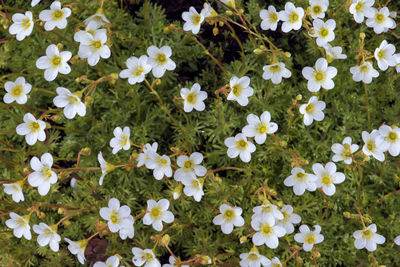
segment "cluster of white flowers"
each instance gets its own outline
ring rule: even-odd
[[[182,18],[185,22],[182,28],[186,31],[192,31],[193,34],[197,34],[200,30],[201,25],[204,21],[206,18],[215,16],[216,14],[215,10],[212,8],[210,4],[204,2],[204,6],[200,13],[199,14],[193,6],[189,7],[189,11],[186,11],[182,13]]]

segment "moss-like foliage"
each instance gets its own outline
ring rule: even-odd
[[[304,67],[313,66],[318,58],[326,56],[324,49],[317,46],[305,28],[287,33],[261,30],[259,12],[272,4],[279,10],[284,10],[284,1],[236,0],[237,11],[225,6],[219,1],[209,1],[220,16],[202,23],[200,34],[184,33],[181,14],[193,5],[200,12],[204,1],[104,1],[104,12],[111,23],[108,29],[111,58],[101,60],[93,67],[77,56],[79,44],[73,40],[73,36],[85,19],[95,13],[101,1],[63,0],[62,5],[73,9],[66,28],[47,32],[38,18],[40,11],[49,8],[51,1],[45,0],[33,8],[28,0],[6,0],[1,4],[0,53],[0,87],[22,75],[33,86],[25,105],[0,103],[0,184],[25,179],[31,171],[30,159],[48,152],[53,156],[58,180],[44,197],[25,180],[23,202],[16,203],[4,191],[0,191],[0,266],[78,266],[77,258],[68,251],[66,242],[62,241],[58,252],[39,246],[32,230],[32,240],[17,239],[5,223],[11,211],[24,216],[34,209],[29,224],[54,224],[68,216],[59,226],[58,234],[72,240],[81,240],[101,231],[88,245],[103,247],[106,251],[95,252],[86,250],[86,264],[102,261],[115,254],[121,255],[121,265],[132,266],[132,247],[153,248],[160,263],[167,263],[170,253],[160,240],[167,234],[170,238],[168,247],[183,261],[193,259],[197,266],[204,264],[204,256],[208,256],[214,265],[232,266],[239,265],[241,253],[247,253],[253,246],[251,236],[254,232],[250,225],[254,207],[269,201],[278,206],[291,205],[302,218],[301,224],[321,226],[324,239],[311,253],[299,249],[302,245],[293,239],[299,225],[295,225],[295,232],[280,238],[278,248],[272,250],[265,245],[257,247],[260,253],[269,258],[277,257],[288,266],[341,266],[400,265],[399,248],[392,240],[400,234],[399,195],[399,158],[385,153],[386,159],[383,163],[359,153],[352,164],[337,163],[338,171],[345,173],[346,180],[337,186],[334,196],[324,196],[320,189],[297,196],[283,182],[295,165],[312,174],[312,164],[333,161],[331,146],[349,136],[362,148],[361,131],[370,132],[383,124],[398,125],[400,113],[400,79],[394,67],[381,72],[371,58],[380,75],[369,84],[353,81],[349,68],[360,63],[361,33],[366,33],[362,48],[372,55],[384,39],[398,47],[400,33],[398,28],[378,35],[364,23],[357,24],[348,10],[350,1],[331,0],[325,19],[330,18],[336,21],[335,40],[330,44],[342,47],[348,59],[334,60],[328,64],[337,68],[334,90],[321,90],[313,95],[326,102],[325,119],[305,127],[299,109],[312,95],[301,72]],[[205,194],[200,202],[184,195],[174,201],[173,194],[180,183],[171,178],[155,180],[151,170],[135,167],[142,145],[158,141],[158,153],[170,156],[173,169],[177,169],[176,157],[197,151],[205,155],[203,164],[208,170],[203,186]],[[249,113],[259,115],[267,110],[280,129],[262,145],[257,145],[249,163],[228,157],[224,140],[241,132]],[[149,73],[146,77],[147,81],[133,85],[118,77],[129,57],[145,55],[150,45],[171,47],[176,68],[157,80]],[[134,218],[135,236],[122,241],[118,234],[109,232],[98,212],[113,197],[129,207]],[[62,50],[72,52],[71,71],[68,75],[59,74],[53,82],[47,82],[35,63],[50,44],[62,44]],[[87,107],[86,116],[69,119],[53,103],[57,88],[61,86],[75,93],[89,85],[82,98]],[[142,223],[142,215],[149,199],[157,200],[168,198],[175,222],[165,225],[161,233]],[[30,147],[15,130],[27,111],[46,122],[46,140]],[[211,223],[220,206],[225,203],[243,208],[244,227],[236,227],[229,236],[221,232],[221,227]],[[254,93],[246,107],[234,101],[229,101],[221,88],[228,84],[232,76],[249,76]],[[353,232],[363,228],[362,220],[368,225],[375,222],[379,233],[387,238],[373,253],[354,248]],[[205,111],[184,112],[180,92],[183,87],[190,88],[197,82],[208,95]],[[31,10],[36,21],[32,34],[20,42],[6,28],[12,24],[11,15]],[[293,75],[276,85],[262,78],[263,68],[274,60],[283,62]],[[114,128],[129,126],[133,145],[129,151],[122,150],[113,155],[109,144]],[[103,186],[99,185],[100,170],[97,156],[99,152],[113,165],[120,166],[105,176]],[[388,6],[391,11],[399,10],[399,1],[391,1]],[[308,8],[308,1],[298,0],[294,5]],[[77,179],[76,190],[69,185],[72,178]],[[80,152],[79,168],[76,160]],[[277,47],[270,46],[266,38]],[[2,88],[1,97],[6,93]]]

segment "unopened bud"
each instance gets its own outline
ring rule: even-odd
[[[170,26],[167,26],[166,28],[165,26],[163,30],[164,34],[168,34],[170,31]]]
[[[85,106],[90,106],[93,102],[94,101],[93,97],[89,96],[88,95],[85,99]]]
[[[110,82],[113,86],[118,79],[119,77],[119,74],[117,73],[113,73],[109,75],[111,76],[111,78]]]
[[[62,214],[66,211],[64,209],[60,208],[58,208],[57,212],[58,214]]]
[[[157,79],[154,81],[154,85],[160,85],[161,83],[161,79]]]
[[[211,258],[209,256],[205,255],[200,257],[201,259],[201,264],[203,265],[207,265],[212,263]]]
[[[37,216],[41,219],[45,218],[45,216],[46,216],[44,212],[37,212]]]
[[[314,35],[315,34],[315,30],[314,29],[310,29],[309,33],[310,35]]]
[[[242,236],[242,238],[241,236],[239,242],[240,240],[240,244],[242,244],[246,242],[248,241],[246,240],[248,240],[246,236]]]
[[[136,152],[134,152],[130,155],[130,159],[133,160],[137,159],[138,155]]]
[[[74,64],[78,61],[79,57],[78,55],[74,56],[69,60],[69,63]]]
[[[286,52],[284,53],[285,57],[290,58],[291,57],[291,53],[290,52]]]
[[[214,179],[216,182],[220,184],[221,182],[222,184],[222,179],[218,176],[217,175]]]
[[[364,32],[361,32],[359,36],[360,36],[361,39],[365,39],[365,35],[366,36]]]
[[[67,227],[71,225],[71,222],[68,220],[64,220],[62,223],[64,227]]]
[[[319,258],[321,255],[319,251],[313,251],[312,255],[317,258]]]
[[[216,27],[214,27],[213,30],[213,34],[214,36],[218,35],[219,31],[220,30]]]
[[[57,46],[58,50],[61,51],[63,47],[63,44],[62,43],[58,43]]]
[[[168,245],[170,241],[170,236],[167,234],[166,234],[162,237],[161,242],[161,244],[164,246],[168,246]]]
[[[52,128],[51,127],[51,125],[47,122],[45,122],[47,130],[48,129]]]
[[[300,94],[299,93],[296,97],[297,102],[298,101],[302,99],[302,95]]]
[[[280,141],[280,146],[285,147],[287,146],[287,142],[285,141]]]
[[[91,151],[92,150],[88,147],[84,147],[86,148],[81,149],[80,154],[82,155],[86,155],[84,156],[90,155]]]
[[[343,212],[343,215],[344,217],[349,219],[350,217],[351,219],[351,213],[349,212]]]
[[[271,196],[276,196],[277,194],[277,192],[273,189],[269,189],[269,192]]]
[[[303,262],[303,259],[299,256],[295,258],[296,262],[300,264],[304,263]]]
[[[224,13],[226,13],[226,15],[230,16],[234,13],[230,10],[228,10]]]
[[[263,50],[258,48],[257,48],[253,50],[253,53],[259,55],[263,53]]]
[[[219,24],[220,27],[223,27],[224,26],[224,22],[220,21]]]
[[[58,121],[62,118],[61,117],[60,115],[54,115],[49,118],[53,121]]]

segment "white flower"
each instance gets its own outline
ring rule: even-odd
[[[3,99],[6,104],[9,104],[15,101],[19,104],[25,104],[27,101],[27,95],[31,90],[32,86],[28,83],[25,83],[25,81],[24,77],[18,77],[15,82],[7,81],[4,85],[5,89],[7,93],[5,94]]]
[[[349,137],[345,137],[342,143],[342,144],[337,143],[333,144],[331,148],[332,150],[335,154],[332,158],[333,161],[336,162],[340,161],[344,161],[345,164],[351,164],[352,162],[352,154],[356,152],[359,148],[360,147],[356,144],[351,144],[353,138]]]
[[[268,6],[268,10],[262,9],[259,13],[259,15],[262,20],[260,27],[264,30],[271,30],[275,31],[277,28],[277,27],[279,20],[279,15],[274,6],[270,5]]]
[[[42,141],[46,140],[46,135],[44,131],[45,127],[46,129],[46,123],[41,120],[36,120],[32,114],[30,113],[26,113],[23,119],[24,123],[19,124],[16,128],[16,133],[19,135],[25,135],[25,139],[28,145],[33,145],[35,144],[37,140]]]
[[[264,111],[259,118],[258,116],[257,116],[253,114],[249,114],[247,117],[248,126],[247,124],[242,130],[242,133],[247,137],[255,137],[255,140],[257,144],[262,144],[266,141],[267,134],[271,134],[275,133],[278,129],[278,125],[275,123],[270,121],[271,119],[270,113],[268,111]]]
[[[307,126],[311,125],[313,121],[314,120],[318,121],[322,121],[323,120],[325,116],[323,112],[321,111],[325,109],[326,105],[324,101],[319,101],[317,97],[316,96],[312,96],[309,100],[307,104],[302,104],[299,109],[300,113],[304,115],[304,124]]]
[[[383,125],[379,127],[379,134],[381,134],[377,137],[377,141],[382,142],[382,144],[384,151],[388,151],[390,155],[394,156],[398,156],[400,152],[400,128],[396,127],[390,127],[387,125]]]
[[[34,187],[38,187],[38,191],[41,196],[46,195],[49,191],[51,184],[55,184],[58,180],[55,172],[50,169],[53,163],[53,159],[50,153],[46,153],[42,155],[40,161],[37,157],[33,157],[30,162],[31,168],[35,171],[28,175],[28,181],[30,185]]]
[[[172,51],[170,46],[164,46],[160,48],[158,48],[155,46],[152,46],[148,47],[147,52],[149,56],[147,63],[151,65],[152,67],[152,74],[157,78],[161,78],[164,74],[166,70],[173,71],[176,67],[176,66],[175,62],[170,59],[171,54],[172,56]]]
[[[362,132],[362,138],[364,142],[364,145],[362,149],[364,154],[368,156],[372,156],[378,160],[382,162],[385,158],[384,152],[385,150],[385,146],[381,143],[383,143],[383,140],[377,139],[380,135],[378,130],[374,130],[370,133],[369,133],[365,131]]]
[[[119,75],[122,78],[128,78],[128,83],[132,85],[143,82],[145,78],[145,75],[151,71],[152,67],[148,63],[148,58],[146,55],[142,55],[140,58],[134,57],[134,56],[127,59],[126,63],[127,67],[127,69],[122,70]]]
[[[266,267],[271,265],[271,261],[267,258],[259,253],[257,249],[256,248],[252,248],[249,253],[244,253],[240,254],[240,258],[241,260],[238,264],[242,267],[258,267],[262,266]]]
[[[371,15],[370,13],[366,22],[366,25],[373,28],[375,33],[379,34],[386,31],[391,28],[395,28],[396,24],[394,20],[390,17],[390,12],[388,8],[384,7],[379,10],[379,12],[376,8],[372,8],[373,12]]]
[[[68,74],[72,71],[70,67],[67,63],[72,56],[72,52],[66,51],[60,52],[56,45],[52,44],[47,47],[46,51],[46,55],[39,58],[36,62],[36,67],[40,69],[45,69],[44,78],[48,81],[53,81],[57,76],[59,71],[62,74]]]
[[[31,3],[31,5],[32,7],[37,5],[41,0],[32,0]]]
[[[145,144],[143,148],[143,153],[140,153],[138,156],[138,160],[137,167],[142,167],[140,166],[146,165],[147,168],[149,168],[148,165],[149,164],[153,154],[156,154],[158,146],[158,144],[159,143],[155,142],[151,145],[148,143]]]
[[[134,256],[132,260],[135,265],[136,266],[140,266],[144,265],[144,267],[161,267],[160,263],[156,258],[153,251],[149,249],[145,249],[143,250],[139,248],[135,247],[131,249]]]
[[[182,155],[177,158],[177,164],[179,168],[175,171],[174,178],[177,181],[183,182],[186,179],[193,179],[197,178],[197,176],[201,177],[205,175],[207,173],[207,169],[203,166],[199,164],[201,164],[203,160],[203,156],[201,153],[197,152],[193,152],[189,157]]]
[[[282,79],[283,78],[287,78],[291,77],[291,73],[286,67],[285,69],[285,65],[283,62],[279,62],[271,65],[265,65],[263,68],[264,73],[262,74],[263,79],[267,80],[271,79],[272,83],[277,84],[281,83]]]
[[[87,26],[91,21],[94,21],[100,25],[98,26],[102,26],[106,24],[110,24],[110,22],[106,17],[102,8],[99,8],[94,15],[92,15],[85,20],[84,22]]]
[[[122,149],[127,150],[129,150],[131,146],[130,141],[130,128],[126,126],[122,130],[121,127],[116,127],[113,132],[114,136],[110,141],[110,146],[113,148],[112,153],[115,154]]]
[[[183,26],[183,29],[186,31],[192,31],[193,34],[197,34],[199,32],[201,25],[204,20],[204,17],[202,13],[199,14],[193,6],[192,5],[189,9],[189,12],[186,12],[188,11],[182,13],[182,18],[185,22]]]
[[[277,257],[273,257],[271,260],[271,265],[267,265],[266,267],[282,267],[282,265],[280,261]]]
[[[268,205],[263,205],[254,207],[253,210],[254,214],[252,215],[251,220],[254,221],[258,220],[263,222],[267,222],[271,225],[272,225],[276,224],[277,220],[284,219],[283,215],[279,210],[277,206],[272,204],[266,204]]]
[[[71,15],[71,10],[68,8],[61,8],[61,3],[58,1],[54,1],[51,5],[49,10],[44,10],[40,12],[39,17],[41,20],[45,22],[45,23],[44,27],[46,31],[50,31],[54,29],[56,27],[60,29],[62,29],[66,28],[67,24],[67,19],[65,19]]]
[[[178,264],[173,256],[170,256],[169,259],[169,264],[163,264],[162,267],[189,267],[189,265],[178,265]]]
[[[395,46],[392,44],[388,44],[387,40],[383,40],[378,48],[375,49],[374,56],[377,61],[378,66],[381,70],[385,71],[390,66],[392,67],[396,65],[396,57],[394,56],[395,50]]]
[[[327,10],[329,6],[329,0],[309,0],[310,7],[311,11],[311,17],[314,19],[320,18],[324,18],[325,17],[325,13]]]
[[[300,229],[300,233],[295,234],[294,238],[296,242],[303,243],[303,249],[306,251],[311,251],[314,245],[320,243],[324,240],[324,236],[320,234],[321,228],[319,225],[314,225],[314,231],[310,231],[309,227],[306,225],[301,225],[299,229]]]
[[[150,155],[150,160],[146,163],[146,167],[150,169],[153,169],[153,176],[154,176],[156,180],[161,180],[164,176],[171,177],[172,175],[172,171],[170,158],[166,155],[161,156],[156,153],[154,153]]]
[[[322,188],[322,190],[326,195],[331,196],[335,193],[336,189],[334,184],[338,184],[342,183],[345,179],[345,175],[344,174],[340,172],[336,172],[336,165],[332,162],[328,162],[325,167],[319,163],[317,163],[313,164],[312,168],[315,175],[318,179],[316,181],[317,188]]]
[[[130,216],[124,218],[124,223],[121,227],[119,232],[120,238],[124,240],[129,237],[131,240],[134,236],[134,225],[133,227],[134,222],[134,218],[132,215],[128,215]]]
[[[29,215],[24,216],[20,216],[14,212],[10,212],[10,219],[5,222],[6,226],[9,228],[13,229],[13,233],[15,237],[20,238],[21,238],[23,235],[25,239],[30,240],[31,240],[31,234],[29,222]]]
[[[230,86],[231,90],[228,96],[227,97],[228,100],[235,100],[242,106],[246,106],[248,103],[248,97],[253,95],[254,91],[249,85],[250,83],[250,78],[246,76],[239,78],[235,76],[233,76],[230,80]]]
[[[102,153],[101,151],[98,155],[98,160],[101,168],[102,174],[99,180],[99,185],[102,185],[105,175],[115,169],[115,166],[105,161],[102,155]]]
[[[201,89],[200,84],[196,83],[195,83],[190,90],[187,88],[182,88],[180,93],[182,98],[184,99],[184,111],[186,112],[190,112],[194,109],[198,111],[202,111],[205,109],[205,105],[203,101],[207,98],[207,92],[199,90]]]
[[[243,210],[239,207],[233,207],[233,208],[226,204],[222,204],[219,209],[221,214],[217,215],[218,216],[214,217],[213,222],[216,225],[221,225],[221,229],[224,234],[229,234],[233,231],[233,227],[236,226],[236,227],[240,227],[244,225],[244,220],[242,216],[241,217],[242,211]]]
[[[293,190],[296,195],[303,195],[306,189],[309,191],[315,191],[317,187],[316,188],[316,184],[317,176],[306,173],[305,172],[302,168],[294,167],[291,172],[291,175],[287,177],[284,181],[284,184],[289,187],[293,186]]]
[[[118,232],[121,228],[125,227],[129,227],[129,223],[130,209],[127,205],[120,206],[120,204],[119,200],[115,198],[111,198],[108,203],[108,207],[104,207],[100,209],[99,214],[100,212],[100,215],[103,219],[108,221],[108,227],[111,232]]]
[[[25,37],[30,35],[32,32],[34,25],[32,14],[30,11],[25,11],[25,15],[21,13],[17,13],[12,16],[12,19],[14,23],[9,27],[9,33],[13,35],[16,35],[16,39],[21,42]]]
[[[221,0],[221,2],[232,8],[235,8],[236,4],[235,6],[235,0]]]
[[[68,242],[69,245],[68,246],[69,251],[74,255],[77,255],[78,261],[82,264],[84,264],[85,259],[85,255],[84,255],[86,247],[88,243],[88,240],[86,239],[78,241],[71,241],[70,239],[66,238],[63,239]]]
[[[277,221],[277,225],[279,225],[283,227],[285,229],[286,233],[286,234],[290,234],[294,232],[294,228],[293,224],[297,224],[301,222],[301,217],[297,214],[293,213],[293,207],[289,205],[285,205],[280,211],[282,213],[283,217],[284,218]]]
[[[198,202],[199,202],[204,194],[203,187],[203,182],[201,179],[197,179],[192,177],[190,178],[185,178],[182,182],[185,186],[183,191],[186,196],[193,196],[194,199]]]
[[[214,17],[218,15],[216,12],[209,3],[205,2],[203,5],[203,9],[201,10],[200,15],[201,15],[205,18],[204,19],[211,17]]]
[[[247,138],[244,134],[240,133],[234,137],[230,137],[226,139],[225,139],[224,143],[228,148],[227,153],[228,157],[232,158],[236,158],[239,154],[241,160],[244,162],[249,162],[251,159],[251,153],[255,151],[256,149],[255,145],[247,140]]]
[[[310,92],[318,92],[321,88],[329,90],[334,88],[334,83],[332,79],[337,75],[337,69],[334,67],[328,66],[328,61],[324,58],[319,58],[316,62],[314,68],[310,67],[304,67],[302,71],[302,75],[308,80],[307,87]]]
[[[102,32],[106,35],[107,31],[106,29],[99,29],[100,25],[101,26],[98,22],[94,21],[90,21],[86,26],[84,31],[82,30],[79,31],[74,34],[74,40],[77,42],[83,42],[81,41],[87,38],[85,37],[87,33],[91,34],[93,36],[98,32]]]
[[[106,44],[107,40],[107,36],[105,32],[100,31],[96,31],[93,35],[89,33],[83,34],[80,39],[80,44],[78,54],[79,58],[87,58],[89,66],[94,66],[100,61],[100,57],[106,59],[110,57],[111,53],[110,49]]]
[[[400,246],[400,235],[398,236],[394,239],[395,244]]]
[[[379,76],[379,72],[374,69],[372,65],[369,61],[368,61],[363,64],[359,66],[354,66],[350,68],[350,71],[353,75],[353,80],[357,82],[362,81],[367,84],[371,83],[372,82],[372,78],[375,78]]]
[[[101,262],[99,261],[94,264],[93,267],[118,267],[120,262],[119,258],[116,256],[111,256],[105,261],[107,262]]]
[[[342,47],[338,46],[332,47],[328,42],[323,48],[325,49],[327,56],[328,60],[337,59],[346,59],[348,55],[342,54]]]
[[[286,2],[285,6],[285,10],[280,11],[279,14],[279,19],[283,22],[282,27],[282,31],[286,33],[292,30],[298,30],[301,28],[302,24],[302,19],[304,15],[304,9],[300,7],[296,8],[292,2]]]
[[[62,87],[57,87],[56,91],[58,95],[53,99],[53,101],[54,105],[60,108],[64,108],[63,112],[64,112],[65,117],[69,119],[73,119],[76,115],[77,114],[80,116],[85,116],[86,114],[86,107],[84,103],[82,103],[80,96],[83,93],[79,92],[73,93],[66,88]]]
[[[350,7],[349,10],[352,15],[353,13],[354,18],[357,23],[362,23],[364,19],[364,17],[372,17],[374,13],[374,11],[372,7],[375,1],[376,0],[353,0],[353,2]]]
[[[34,232],[38,234],[37,241],[40,246],[45,246],[49,244],[50,248],[56,253],[59,249],[59,242],[61,241],[61,237],[60,236],[57,232],[57,225],[48,226],[48,225],[44,223],[40,223],[39,225],[33,225],[33,228]]]
[[[335,37],[334,30],[336,26],[336,22],[332,19],[330,19],[325,22],[320,19],[315,19],[313,22],[313,29],[315,33],[314,34],[310,34],[310,36],[315,37],[317,37],[316,42],[318,46],[322,47],[328,43],[329,42],[333,41]]]
[[[278,225],[269,223],[268,221],[265,221],[257,219],[258,220],[252,220],[251,223],[252,228],[256,231],[252,238],[252,243],[253,241],[254,245],[259,246],[264,244],[273,249],[278,247],[279,242],[278,238],[284,236],[286,232],[284,228]]]
[[[23,184],[24,184],[23,180],[21,180],[11,184],[3,184],[4,188],[4,192],[9,195],[13,195],[12,196],[13,201],[17,202],[24,201],[24,196],[22,190]]]
[[[166,199],[162,199],[157,202],[155,200],[151,199],[147,201],[148,208],[147,206],[147,208],[146,213],[143,219],[143,223],[146,225],[150,225],[151,224],[156,231],[160,231],[164,228],[162,222],[168,223],[172,223],[174,219],[174,215],[169,211],[168,210],[170,202]]]
[[[377,229],[376,224],[371,224],[366,228],[362,230],[358,230],[353,233],[353,237],[355,238],[354,244],[357,249],[361,249],[365,248],[369,251],[371,252],[376,250],[376,244],[381,244],[385,243],[385,237],[381,235],[376,233]]]

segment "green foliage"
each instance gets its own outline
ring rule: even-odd
[[[54,29],[58,35],[48,32],[37,22],[31,35],[20,42],[1,27],[0,38],[8,41],[0,45],[0,87],[22,74],[33,87],[26,105],[0,103],[0,162],[1,184],[24,179],[30,170],[30,159],[48,152],[53,155],[59,179],[44,198],[26,182],[23,191],[26,200],[17,204],[0,189],[0,266],[75,266],[79,264],[75,256],[68,251],[66,242],[60,243],[60,251],[56,253],[37,244],[35,233],[30,241],[15,238],[5,224],[10,211],[26,216],[29,207],[41,204],[39,210],[46,215],[40,219],[35,212],[31,217],[30,226],[43,222],[50,225],[59,221],[65,215],[57,213],[57,207],[87,208],[78,215],[69,218],[70,225],[59,225],[58,234],[74,241],[84,239],[97,232],[96,222],[103,221],[98,212],[113,197],[131,208],[131,215],[136,216],[146,209],[148,199],[169,199],[175,219],[174,225],[163,225],[171,239],[169,245],[172,251],[184,261],[199,255],[207,255],[216,263],[239,264],[239,254],[248,252],[252,247],[251,237],[242,244],[239,239],[254,232],[250,225],[253,206],[262,205],[263,197],[256,194],[262,186],[273,196],[268,199],[279,206],[290,204],[302,218],[302,224],[321,225],[325,240],[316,246],[321,256],[315,260],[321,266],[366,266],[372,264],[374,256],[379,265],[400,266],[399,248],[392,242],[395,236],[400,235],[399,196],[395,194],[381,200],[385,195],[399,189],[399,159],[386,154],[386,161],[381,163],[372,158],[364,163],[360,160],[363,175],[360,200],[357,191],[360,175],[355,165],[336,164],[346,176],[345,182],[337,186],[336,195],[324,197],[319,190],[298,196],[282,183],[296,163],[294,155],[307,161],[302,167],[311,174],[312,163],[326,164],[332,157],[331,146],[349,136],[362,147],[361,132],[376,129],[383,124],[399,124],[400,98],[399,76],[392,67],[367,85],[369,107],[363,85],[353,81],[349,68],[358,64],[356,58],[361,42],[360,33],[366,33],[364,49],[372,53],[384,39],[398,46],[399,30],[379,35],[363,24],[356,24],[344,5],[345,1],[332,1],[326,16],[338,22],[332,46],[341,46],[349,58],[329,63],[338,69],[334,89],[316,93],[327,104],[324,120],[306,127],[297,106],[292,109],[293,117],[288,111],[297,95],[302,94],[301,105],[312,96],[301,73],[303,67],[312,66],[319,57],[325,56],[323,49],[317,47],[304,28],[284,34],[279,27],[276,32],[260,30],[259,10],[268,6],[264,0],[238,1],[246,17],[261,34],[267,36],[280,50],[290,52],[291,57],[276,56],[292,71],[292,77],[277,85],[262,79],[263,66],[272,63],[272,53],[253,53],[263,42],[236,25],[234,29],[243,46],[244,55],[228,26],[203,24],[201,33],[195,36],[222,65],[226,75],[192,38],[179,31],[164,29],[171,24],[180,29],[184,22],[179,18],[167,18],[164,7],[153,1],[105,1],[105,14],[111,22],[111,57],[100,61],[95,67],[90,67],[85,59],[75,59],[69,75],[59,75],[52,83],[43,79],[43,71],[36,68],[35,63],[48,45],[60,43],[75,56],[78,52],[78,44],[73,41],[73,34],[84,19],[95,13],[98,7],[97,1],[63,0],[62,5],[71,4],[73,11],[66,29]],[[84,75],[92,81],[121,72],[128,57],[144,55],[149,45],[170,45],[177,68],[165,74],[154,88],[173,117],[184,130],[192,151],[199,151],[205,156],[204,165],[208,171],[230,166],[245,169],[216,171],[205,178],[203,202],[195,202],[193,198],[182,195],[177,201],[171,195],[179,183],[172,179],[155,180],[150,169],[132,167],[118,168],[105,176],[103,185],[99,187],[100,170],[86,170],[62,173],[62,169],[76,167],[78,153],[84,148],[90,148],[90,155],[81,155],[79,168],[98,167],[97,153],[102,152],[107,161],[115,165],[133,162],[141,150],[134,146],[128,151],[122,150],[113,156],[109,143],[115,127],[130,126],[131,140],[136,145],[159,142],[158,153],[170,155],[175,168],[177,152],[189,154],[182,130],[164,112],[157,98],[144,83],[132,85],[120,79],[97,84],[87,103],[87,116],[67,120],[60,109],[57,116],[48,119],[47,140],[30,146],[14,131],[26,112],[32,112],[36,119],[46,110],[55,108],[53,100],[57,86],[68,88],[73,93],[89,85],[75,80]],[[246,124],[246,116],[251,113],[259,115],[267,109],[271,114],[272,120],[280,126],[275,135],[287,144],[282,146],[269,135],[265,144],[258,146],[249,163],[227,157],[224,140],[239,133]],[[125,266],[132,266],[132,247],[153,248],[156,242],[151,238],[160,234],[137,218],[135,222],[135,240],[121,240],[117,233],[101,235],[108,243],[106,257],[119,253]],[[378,227],[378,233],[386,237],[386,242],[372,254],[354,247],[353,232],[363,228],[354,205]],[[243,107],[219,94],[221,101],[214,92],[227,84],[233,75],[250,77],[254,93],[247,106]],[[227,202],[243,209],[245,227],[236,227],[230,235],[225,235],[212,221],[220,205]],[[184,113],[182,101],[174,99],[183,87],[190,88],[196,81],[208,94],[205,111]],[[294,246],[300,246],[291,234],[280,238],[279,247],[273,250],[264,245],[257,248],[268,258],[277,257],[289,266],[300,266],[291,256]],[[6,0],[1,12],[10,26],[12,13],[30,9],[35,17],[52,2],[47,0],[32,8],[27,0]],[[155,248],[157,258],[166,263],[170,252],[160,245]],[[305,267],[314,263],[310,252],[299,251]],[[220,15],[226,17],[225,8],[219,1],[210,1]],[[282,1],[266,1],[280,10],[285,7]],[[390,10],[399,10],[400,4],[393,0],[389,5]],[[78,179],[76,191],[69,186],[71,178]],[[297,6],[308,7],[308,1],[295,1]],[[219,34],[214,37],[211,30],[218,26]],[[353,218],[344,218],[344,211],[353,214]],[[146,78],[152,83],[156,79],[149,73]],[[231,15],[232,20],[242,23],[237,16]],[[180,12],[187,11],[190,5],[185,5]]]

